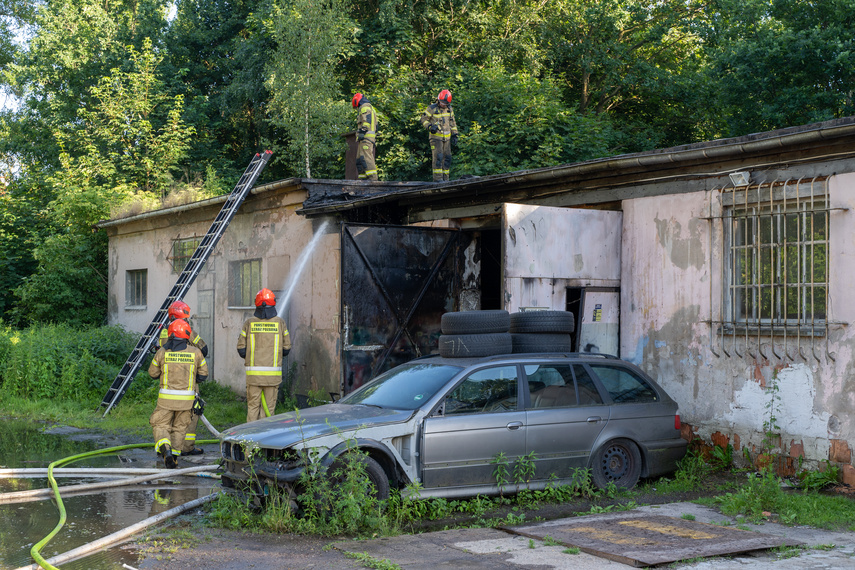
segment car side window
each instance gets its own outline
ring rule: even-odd
[[[577,406],[576,390],[570,365],[548,364],[524,365],[532,409]]]
[[[574,365],[573,368],[578,389],[579,405],[594,405],[603,404],[602,398],[596,386],[587,369],[581,365]]]
[[[615,403],[636,403],[653,402],[659,400],[657,393],[646,380],[626,369],[607,365],[591,364],[591,368],[600,380]]]
[[[517,409],[517,371],[516,366],[501,366],[475,371],[449,393],[444,403],[445,415],[499,412]]]

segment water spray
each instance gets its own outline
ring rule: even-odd
[[[311,255],[325,232],[328,222],[324,221],[320,225],[310,241],[301,253],[297,260],[296,266],[290,273],[284,286],[284,293],[280,302],[276,303],[279,305],[278,316],[282,317],[284,310],[287,305],[294,290],[301,274],[305,268]]]

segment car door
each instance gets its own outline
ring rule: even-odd
[[[437,411],[424,421],[422,452],[422,484],[424,488],[488,485],[497,485],[495,474],[497,459],[502,453],[510,466],[525,453],[525,411],[519,409],[519,373],[516,365],[503,365],[484,368],[473,372],[450,390]]]
[[[526,451],[533,459],[535,469],[534,480],[548,480],[554,476],[560,479],[571,477],[576,469],[586,468],[595,441],[609,420],[609,406],[605,405],[601,396],[586,368],[580,364],[552,363],[523,365],[527,389],[526,430]]]

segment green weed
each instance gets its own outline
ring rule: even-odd
[[[356,560],[368,568],[373,568],[379,570],[401,570],[400,566],[391,562],[386,559],[378,559],[371,556],[366,552],[357,553],[342,551],[345,556]]]
[[[576,547],[569,547],[563,550],[562,549],[562,553],[572,555],[577,555],[581,552],[580,548]]]

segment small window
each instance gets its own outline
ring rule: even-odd
[[[261,259],[234,262],[230,263],[229,280],[229,305],[233,307],[253,307],[255,296],[262,287],[261,264]]]
[[[529,389],[532,408],[552,408],[573,406],[577,405],[576,391],[570,365],[552,365],[525,365],[525,370]]]
[[[445,408],[445,415],[497,412],[516,410],[517,406],[517,370],[515,366],[503,366],[480,370],[472,374],[452,391],[446,399]]]
[[[140,270],[130,270],[126,272],[126,290],[125,307],[131,309],[145,309],[147,304],[147,268]]]
[[[591,365],[592,369],[600,380],[615,403],[641,403],[658,401],[658,396],[655,390],[645,380],[626,369],[603,365]]]
[[[182,271],[200,244],[200,238],[194,238],[175,240],[173,241],[172,254],[170,260],[172,264],[172,272],[177,274]]]

